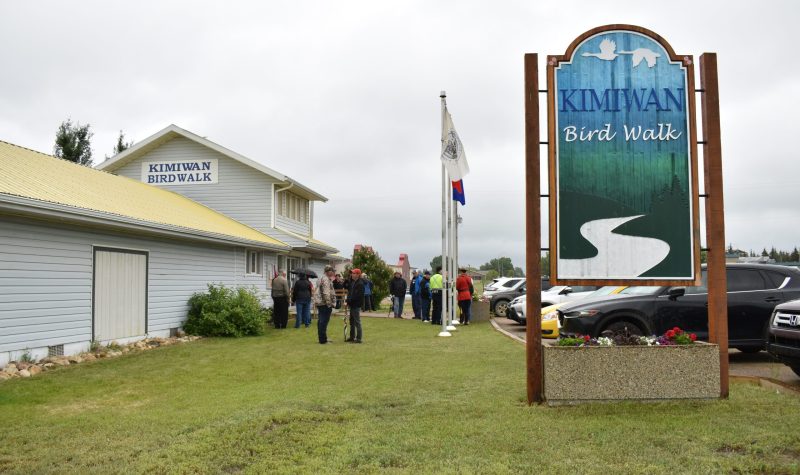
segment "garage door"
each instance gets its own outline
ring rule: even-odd
[[[148,257],[147,252],[100,248],[94,249],[93,309],[93,338],[97,341],[105,341],[143,335],[146,333],[147,316],[147,287]]]

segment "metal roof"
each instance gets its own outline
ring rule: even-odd
[[[154,230],[228,242],[236,242],[279,250],[289,250],[288,245],[179,194],[127,178],[100,171],[5,142],[0,141],[0,203],[90,216],[128,225],[137,225]]]

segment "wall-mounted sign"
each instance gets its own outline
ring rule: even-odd
[[[575,40],[564,56],[548,56],[548,101],[550,154],[551,280],[561,282],[688,284],[697,280],[699,272],[699,240],[693,63],[691,56],[678,56],[660,36],[643,28],[625,25],[610,25],[589,31]]]
[[[214,184],[218,182],[218,159],[206,159],[204,160],[171,160],[148,162],[142,162],[142,181],[149,184],[162,185],[181,185]]]

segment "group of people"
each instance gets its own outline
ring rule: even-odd
[[[442,295],[444,284],[444,279],[441,273],[441,266],[435,268],[435,274],[431,275],[430,271],[419,272],[414,270],[410,285],[410,290],[414,319],[421,319],[424,323],[429,321],[434,325],[442,325]],[[471,320],[471,306],[474,290],[472,280],[465,268],[461,268],[456,283],[457,299],[460,311],[459,316],[460,323],[468,325]]]
[[[361,311],[376,310],[372,297],[372,282],[358,268],[350,270],[350,279],[346,281],[330,266],[326,266],[323,274],[318,280],[316,289],[305,275],[301,275],[290,290],[285,271],[281,271],[272,281],[272,296],[274,304],[273,319],[275,328],[286,328],[288,323],[288,310],[290,301],[295,304],[297,314],[294,328],[300,328],[303,324],[307,329],[311,324],[311,304],[316,305],[318,316],[318,339],[320,344],[326,344],[330,342],[327,337],[327,327],[334,309],[341,308],[344,293],[346,296],[350,333],[347,342],[362,343],[363,333],[360,318]],[[444,281],[441,271],[441,267],[437,267],[433,275],[427,270],[422,273],[414,270],[409,288],[399,272],[395,272],[394,276],[390,282],[390,293],[393,305],[392,311],[395,318],[402,318],[403,308],[407,287],[412,298],[413,318],[436,325],[442,325],[442,296]],[[457,299],[460,310],[459,319],[461,324],[469,325],[471,318],[471,305],[474,288],[466,269],[461,268],[456,283]]]

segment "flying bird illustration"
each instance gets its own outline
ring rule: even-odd
[[[660,57],[660,54],[646,48],[639,48],[632,51],[620,51],[619,54],[627,54],[632,55],[632,66],[637,67],[641,63],[642,59],[645,59],[649,68],[653,68],[655,66],[657,58]]]
[[[596,57],[601,60],[612,61],[619,55],[615,53],[616,47],[616,43],[612,40],[607,39],[603,39],[600,43],[599,48],[601,53],[593,53],[585,52],[581,55],[587,57]]]

